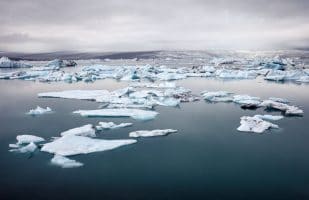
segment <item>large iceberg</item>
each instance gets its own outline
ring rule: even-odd
[[[88,110],[81,110],[75,111],[72,113],[79,114],[82,116],[89,117],[130,117],[134,119],[141,120],[147,120],[154,119],[158,114],[158,113],[154,111],[135,109],[130,109],[122,108],[124,109],[119,108],[121,109],[108,109]]]
[[[71,135],[67,135],[69,136],[63,136],[49,143],[44,144],[42,148],[41,147],[41,151],[55,154],[63,156],[71,156],[81,154],[86,154],[96,152],[111,150],[122,146],[131,144],[136,143],[136,140],[130,139],[109,140],[99,139],[95,139],[87,137],[81,136]]]
[[[245,116],[241,117],[240,125],[237,129],[238,131],[247,132],[263,133],[266,130],[272,128],[279,128],[278,125],[265,121],[262,119],[256,116],[252,117],[248,116]]]
[[[24,63],[10,60],[8,57],[1,57],[0,60],[0,68],[24,68],[31,67],[33,66]]]
[[[161,130],[157,129],[159,130],[143,130],[131,132],[129,134],[130,137],[135,137],[133,138],[142,137],[146,137],[163,136],[168,135],[168,134],[177,132],[177,130],[171,129],[165,129]]]

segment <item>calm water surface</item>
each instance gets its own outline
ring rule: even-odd
[[[253,110],[244,110],[232,103],[208,103],[204,101],[182,104],[179,108],[159,107],[155,109],[160,113],[155,120],[144,122],[136,121],[129,118],[83,118],[77,115],[73,115],[72,111],[79,109],[96,109],[100,105],[94,102],[77,100],[37,98],[37,93],[70,89],[107,89],[112,90],[125,87],[128,83],[111,80],[97,81],[91,84],[81,83],[72,84],[62,83],[39,83],[16,80],[0,80],[1,97],[0,102],[0,199],[7,199],[197,199],[309,199],[309,98],[308,85],[282,84],[267,82],[260,80],[222,81],[207,79],[187,79],[177,83],[191,89],[196,93],[206,90],[225,90],[241,94],[248,94],[266,98],[273,96],[286,98],[303,109],[306,114],[302,117],[288,117],[276,122],[281,129],[269,131],[264,134],[253,134],[236,131],[241,116],[267,113],[263,109]],[[108,131],[99,134],[99,138],[128,138],[129,131],[173,128],[180,132],[164,137],[140,139],[136,144],[119,148],[111,151],[75,156],[73,158],[85,164],[82,168],[64,169],[50,164],[51,154],[37,151],[32,155],[8,152],[8,144],[15,143],[15,136],[21,134],[34,134],[48,139],[53,136],[58,136],[62,131],[90,123],[95,124],[100,121],[127,122],[135,123],[132,127]],[[24,113],[38,105],[51,107],[56,113],[35,117],[28,116]],[[280,114],[278,111],[271,114]]]

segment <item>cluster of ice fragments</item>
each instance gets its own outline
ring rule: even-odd
[[[97,101],[95,102],[104,103],[103,109],[91,110],[82,110],[74,111],[75,114],[80,114],[81,116],[94,117],[130,117],[134,119],[147,120],[155,118],[158,113],[154,111],[149,110],[156,106],[169,106],[173,107],[177,106],[182,102],[190,102],[199,100],[198,96],[191,93],[191,91],[187,89],[173,85],[173,88],[140,89],[132,87],[127,87],[113,91],[101,90],[71,90],[56,92],[39,93],[38,96],[41,97],[75,99]],[[165,85],[164,81],[161,85]]]
[[[277,110],[282,112],[286,116],[302,116],[304,112],[298,107],[293,105],[289,105],[289,101],[285,99],[272,97],[266,100],[262,100],[261,98],[248,95],[233,95],[233,93],[225,91],[204,91],[200,93],[206,101],[213,102],[233,102],[240,105],[244,109],[256,109],[262,107],[269,111],[273,110]],[[263,115],[256,115],[252,117],[246,116],[241,117],[241,126],[237,130],[241,131],[261,133],[268,129],[273,128],[277,128],[279,126],[264,120],[279,120],[283,118],[283,116]]]
[[[132,123],[124,123],[116,124],[112,122],[100,122],[95,128],[90,124],[68,130],[60,133],[60,137],[55,137],[52,141],[42,144],[41,145],[40,151],[47,152],[55,155],[51,160],[52,164],[59,166],[63,168],[70,168],[83,166],[83,163],[77,161],[67,157],[82,154],[87,154],[91,153],[111,150],[122,146],[127,145],[133,144],[138,141],[134,139],[116,139],[110,140],[102,139],[98,139],[96,134],[96,130],[100,131],[106,129],[124,128],[125,127],[132,126]],[[41,143],[46,140],[38,136],[30,135],[19,135],[15,138],[17,139],[17,143],[8,145],[13,149],[9,150],[12,152],[27,153],[32,153],[38,149],[37,143]],[[170,129],[166,129],[164,130],[142,131],[137,131],[129,133],[129,137],[140,137],[161,136],[176,132],[178,131]]]
[[[233,102],[237,104],[241,105],[242,108],[249,108],[253,109],[257,108],[262,107],[269,109],[273,109],[282,111],[285,115],[301,115],[303,114],[303,110],[302,110],[296,106],[288,105],[288,100],[280,98],[276,98],[272,97],[266,100],[261,100],[261,98],[247,95],[233,95],[233,93],[224,91],[202,91],[201,94],[205,100],[212,102]]]
[[[9,147],[13,148],[9,151],[14,152],[27,153],[31,153],[35,151],[38,147],[37,147],[36,143],[44,142],[45,140],[46,139],[37,136],[31,135],[19,135],[15,138],[17,139],[17,143],[15,144],[10,144]]]
[[[270,58],[264,58],[258,57],[253,59],[245,58],[236,60],[229,58],[216,58],[209,60],[203,65],[179,67],[169,67],[164,65],[154,66],[147,64],[127,66],[113,66],[97,64],[82,67],[82,68],[73,72],[61,71],[64,66],[74,66],[77,64],[73,61],[65,61],[57,59],[52,61],[41,67],[33,67],[27,70],[5,73],[0,73],[0,78],[7,79],[15,79],[34,80],[44,82],[62,81],[69,82],[75,82],[79,81],[92,82],[96,80],[110,78],[125,81],[142,81],[146,80],[157,81],[170,81],[194,77],[213,77],[221,79],[253,79],[261,75],[265,80],[276,81],[291,81],[309,83],[309,69],[307,69],[301,64],[295,64],[291,59],[278,57]],[[29,66],[20,62],[11,61],[7,58],[3,57],[0,61],[0,67],[23,67]],[[165,85],[158,85],[155,83],[149,83],[144,85],[146,87],[169,87],[169,84]]]

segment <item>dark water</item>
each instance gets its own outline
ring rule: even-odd
[[[308,85],[279,84],[257,80],[230,81],[226,82],[206,79],[187,79],[178,83],[198,93],[203,90],[226,90],[240,94],[244,93],[265,98],[272,96],[287,98],[294,104],[301,106],[305,113],[304,117],[289,117],[276,122],[281,128],[262,134],[253,134],[237,132],[241,116],[266,113],[263,109],[253,110],[244,110],[232,103],[222,103],[212,104],[202,101],[194,103],[181,104],[180,108],[157,107],[158,117],[152,121],[142,122],[124,118],[84,118],[70,113],[77,109],[96,109],[99,104],[88,101],[36,98],[37,93],[42,92],[71,89],[113,89],[125,87],[126,83],[109,80],[98,81],[92,84],[80,83],[73,84],[59,83],[50,84],[21,81],[0,80],[0,90],[1,94],[0,105],[0,199],[130,199],[266,199],[309,199],[309,98]],[[8,143],[15,143],[15,136],[21,134],[34,134],[48,139],[53,136],[58,136],[62,131],[89,123],[95,124],[100,121],[129,122],[135,123],[132,127],[108,131],[99,135],[100,138],[127,138],[130,131],[145,129],[157,129],[172,128],[180,131],[166,137],[148,138],[141,139],[135,144],[110,151],[72,157],[85,164],[82,168],[64,169],[49,164],[53,155],[37,151],[32,155],[8,152]],[[37,106],[49,106],[56,111],[54,114],[32,117],[25,115],[26,111]],[[278,111],[271,114],[280,114]]]

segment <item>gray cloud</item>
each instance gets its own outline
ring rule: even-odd
[[[309,1],[305,0],[215,0],[112,0],[26,0],[22,1],[14,0],[0,0],[0,21],[1,25],[0,38],[0,50],[11,51],[43,51],[66,50],[89,51],[129,51],[167,49],[207,49],[211,48],[232,49],[267,49],[308,47],[309,24],[308,19]]]

